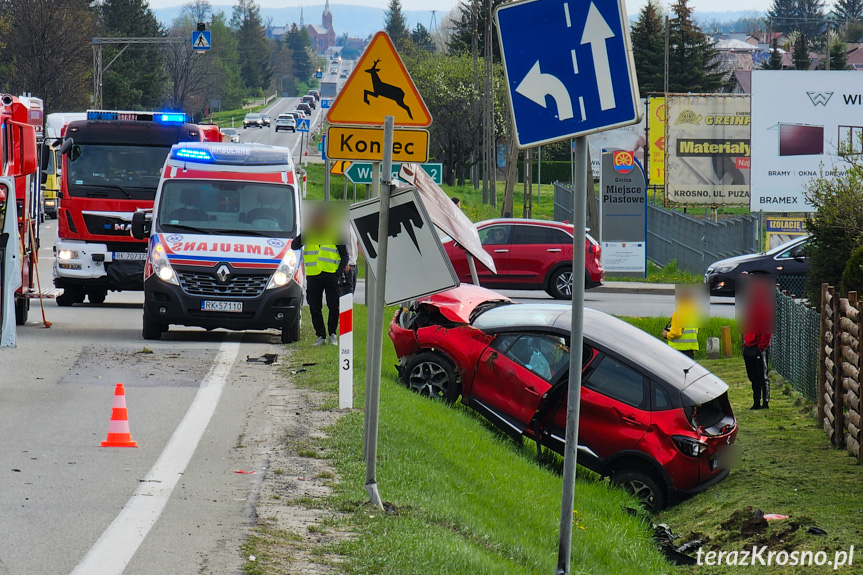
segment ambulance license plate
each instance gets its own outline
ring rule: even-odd
[[[113,261],[142,261],[146,260],[146,252],[113,252],[112,257]]]
[[[213,301],[209,300],[203,300],[201,303],[201,311],[218,312],[242,312],[242,302]]]

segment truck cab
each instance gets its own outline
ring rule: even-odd
[[[304,299],[304,275],[300,251],[291,249],[291,242],[300,232],[300,200],[293,160],[289,148],[251,144],[217,143],[183,143],[173,146],[164,166],[152,213],[142,209],[133,216],[131,234],[138,239],[149,238],[144,271],[144,303],[142,336],[146,339],[160,339],[171,325],[195,326],[207,329],[254,330],[279,329],[283,344],[299,340],[301,310]]]

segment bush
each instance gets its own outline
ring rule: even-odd
[[[556,181],[567,182],[571,182],[571,163],[568,161],[544,161],[542,163],[542,184],[550,184]],[[535,184],[539,182],[539,174],[538,165],[534,159],[532,167],[533,180]],[[518,167],[518,182],[524,182],[524,162],[519,160]]]
[[[863,295],[863,246],[854,249],[842,275],[841,288],[842,294],[846,294],[851,291],[856,291],[858,294]]]

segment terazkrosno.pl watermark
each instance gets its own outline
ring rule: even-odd
[[[706,551],[700,548],[696,554],[697,564],[701,566],[738,566],[742,567],[753,566],[819,566],[832,567],[833,570],[853,566],[855,546],[851,545],[848,550],[839,550],[831,552],[822,551],[800,550],[789,551],[783,550],[769,550],[767,546],[753,546],[748,549],[728,551]]]

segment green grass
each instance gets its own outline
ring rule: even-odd
[[[735,319],[711,317],[705,326],[700,327],[698,336],[699,348],[695,355],[696,359],[703,359],[706,355],[706,341],[708,337],[716,337],[721,339],[721,327],[726,325],[731,327],[732,354],[736,357],[742,357],[742,347],[741,334],[737,331]],[[634,317],[620,316],[621,319],[660,339],[662,330],[669,324],[671,318],[661,317]]]
[[[673,260],[663,267],[660,267],[651,261],[648,261],[648,272],[646,278],[619,277],[607,276],[606,281],[613,281],[640,282],[655,283],[678,284],[684,283],[691,284],[699,284],[703,281],[702,277],[685,271],[679,270],[676,260]]]
[[[721,484],[661,513],[655,521],[666,523],[686,540],[693,538],[689,533],[710,538],[707,549],[730,551],[766,544],[770,550],[826,550],[831,560],[835,550],[847,550],[849,545],[861,546],[861,530],[857,519],[863,506],[863,470],[845,451],[832,448],[826,435],[815,425],[812,406],[785,384],[772,385],[770,410],[750,411],[751,391],[741,359],[704,361],[703,365],[730,384],[729,396],[739,423],[737,443],[742,449],[741,467],[733,471]],[[739,517],[752,515],[748,508],[758,508],[767,513],[777,513],[790,516],[788,520],[770,522],[768,529],[759,536],[742,537],[738,528],[721,527],[736,511]],[[757,573],[796,573],[829,572],[831,567],[818,568],[763,568],[745,570]],[[718,575],[742,573],[741,567],[692,568],[692,572]],[[815,525],[827,531],[827,536],[807,535],[806,527]]]
[[[396,507],[392,516],[368,506],[363,484],[365,465],[362,459],[363,413],[356,411],[344,415],[327,432],[328,438],[320,441],[341,479],[324,506],[344,513],[346,526],[358,534],[354,539],[336,545],[332,552],[348,558],[348,572],[402,575],[455,574],[485,575],[546,574],[555,571],[561,486],[558,457],[541,465],[533,455],[533,447],[514,443],[466,408],[445,406],[407,391],[396,379],[394,350],[388,340],[384,342],[378,480],[381,497]],[[580,469],[575,498],[576,526],[573,536],[573,573],[668,573],[670,568],[654,547],[646,521],[626,514],[624,508],[636,505],[628,495]],[[336,347],[311,348],[312,335],[306,332],[286,370],[295,370],[300,363],[312,364],[292,378],[298,385],[335,394]],[[355,306],[355,407],[362,408],[365,361],[366,307]]]

